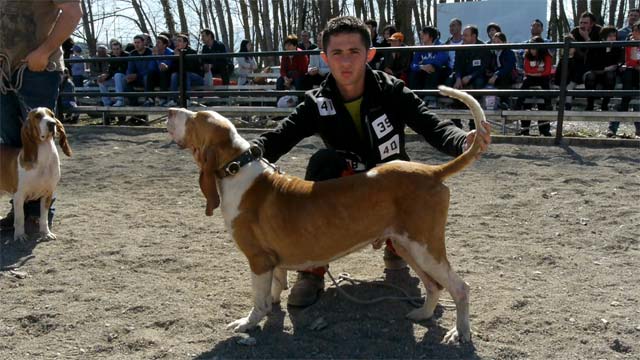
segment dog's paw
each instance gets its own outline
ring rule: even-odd
[[[251,322],[248,316],[237,320],[227,325],[227,328],[232,328],[234,332],[246,332],[250,330],[256,326],[257,324]]]
[[[444,343],[449,344],[455,344],[459,342],[463,343],[470,342],[471,340],[471,334],[469,330],[459,332],[457,328],[452,328],[454,329],[449,330],[445,336],[443,340]]]
[[[47,232],[43,232],[39,233],[39,240],[42,241],[47,241],[56,240],[56,238],[57,238],[55,234],[49,231]]]
[[[407,318],[413,321],[418,322],[424,320],[430,319],[433,315],[433,312],[427,313],[427,311],[422,307],[413,310],[406,315]]]
[[[14,241],[19,242],[26,242],[29,238],[28,234],[24,233],[25,232],[19,233],[20,232],[15,232],[14,235]]]

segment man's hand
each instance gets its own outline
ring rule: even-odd
[[[468,75],[462,78],[462,85],[464,86],[468,85],[471,80],[471,75]]]
[[[463,84],[461,79],[459,78],[457,78],[456,81],[453,86],[456,89],[461,89],[463,88]]]
[[[480,148],[480,154],[486,152],[491,141],[490,133],[491,131],[491,126],[487,121],[482,121],[481,125],[485,131],[481,131],[473,130],[467,133],[466,139],[463,145],[463,151],[466,151],[473,143],[476,138],[476,134],[480,134],[478,137]]]
[[[133,73],[134,74],[130,74],[126,75],[126,79],[128,83],[134,82],[137,78],[137,74]]]
[[[426,64],[428,65],[422,65],[421,64],[420,69],[428,73],[433,73],[435,72],[435,68],[430,64]]]
[[[319,72],[318,68],[314,67],[313,67],[309,69],[308,74],[313,76],[318,74]]]
[[[493,86],[493,84],[494,86],[497,79],[497,75],[494,74],[488,81],[488,84]]]
[[[168,65],[164,63],[160,63],[159,66],[159,70],[163,72],[167,71],[169,68],[169,66]]]
[[[38,47],[30,53],[27,56],[24,61],[27,65],[29,70],[33,72],[42,72],[47,68],[50,54],[45,51],[42,47]]]

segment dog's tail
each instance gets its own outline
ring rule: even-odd
[[[475,161],[480,151],[480,146],[476,136],[472,145],[462,154],[453,160],[445,164],[441,165],[436,174],[443,180],[460,171]],[[487,132],[481,124],[482,121],[486,120],[485,115],[478,101],[470,95],[459,90],[444,86],[438,86],[440,92],[445,95],[461,101],[469,108],[472,114],[477,132]]]

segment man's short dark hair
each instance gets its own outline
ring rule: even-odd
[[[505,34],[501,32],[498,32],[494,34],[494,37],[498,37],[503,43],[507,43],[507,38]]]
[[[377,29],[377,25],[378,25],[376,20],[370,19],[365,21],[365,25],[369,25],[373,27],[375,29]]]
[[[640,20],[636,22],[632,25],[632,28],[631,26],[632,31],[640,31]]]
[[[323,31],[323,35],[322,37],[324,49],[328,49],[329,45],[330,37],[334,35],[349,33],[353,33],[360,34],[364,45],[367,50],[371,47],[371,35],[366,25],[359,19],[352,16],[340,16],[342,17],[337,17],[330,20]]]
[[[213,32],[209,29],[207,29],[205,28],[200,31],[201,34],[206,34],[208,36],[214,37],[214,36]]]
[[[120,43],[121,42],[115,39],[112,39],[110,42],[110,46],[113,47],[114,45],[119,47],[122,48],[122,44]]]
[[[189,44],[189,36],[186,34],[182,33],[178,33],[177,35],[176,33],[176,38],[181,38],[188,46]]]
[[[161,42],[166,46],[167,46],[171,43],[170,42],[169,38],[164,35],[158,35],[157,40],[157,42]]]
[[[538,23],[542,29],[543,27],[544,29],[544,25],[543,22],[539,19],[534,19],[532,23]]]
[[[439,38],[439,30],[434,27],[430,26],[426,26],[422,28],[421,32],[425,34],[428,34],[434,41]]]
[[[137,34],[139,35],[135,35],[133,39],[136,40],[141,40],[143,43],[145,40],[145,38],[143,34]]]
[[[605,41],[609,35],[613,33],[614,34],[615,34],[617,38],[617,29],[613,26],[609,25],[609,26],[602,27],[599,34],[600,40]]]
[[[476,38],[478,37],[478,28],[474,25],[467,25],[464,29],[463,31],[469,29],[471,32],[473,34],[477,37]]]
[[[486,29],[486,32],[488,35],[491,29],[495,29],[497,33],[498,32],[501,32],[501,27],[496,23],[489,23]]]
[[[592,13],[588,11],[584,11],[580,16],[580,18],[584,18],[586,17],[590,18],[591,22],[595,23],[597,20],[596,16]]]
[[[634,8],[632,9],[631,9],[627,12],[629,13],[636,12],[640,13],[640,8]]]
[[[390,35],[391,35],[397,32],[396,26],[389,24],[383,28],[383,34],[386,31],[388,31]]]
[[[458,24],[461,28],[462,24],[462,21],[458,18],[454,18],[450,20],[449,24],[454,23],[454,22]]]
[[[295,34],[291,34],[287,36],[287,37],[284,41],[284,46],[287,46],[285,45],[290,44],[297,47],[298,43],[298,38]]]

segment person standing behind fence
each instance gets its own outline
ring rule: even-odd
[[[137,60],[129,60],[126,73],[126,76],[123,80],[123,87],[127,92],[131,92],[134,90],[134,86],[140,87],[144,87],[146,92],[147,77],[151,61],[147,60]],[[146,56],[151,56],[153,51],[145,46],[145,36],[141,34],[134,36],[134,49],[129,55],[133,57]],[[138,105],[138,96],[131,96],[129,100],[130,105],[134,106]]]
[[[80,0],[0,0],[0,70],[3,74],[0,78],[0,144],[15,147],[22,147],[21,134],[22,123],[26,120],[29,109],[39,107],[47,107],[55,111],[64,66],[61,44],[71,36],[82,16]],[[25,224],[37,223],[40,215],[40,200],[36,199],[25,203]],[[12,229],[14,220],[13,209],[0,221],[0,229],[5,230]],[[50,207],[48,218],[50,228],[53,217],[54,207]]]
[[[640,46],[629,46],[625,48],[625,65],[622,78],[623,82],[623,90],[629,90],[638,89],[640,86]],[[640,41],[640,21],[637,21],[632,28],[632,33],[629,40]],[[614,137],[619,127],[619,122],[613,121],[609,123],[609,130],[606,135],[609,137]],[[621,111],[629,111],[631,96],[623,96],[619,109]],[[640,121],[634,122],[635,130],[635,138],[640,140]],[[640,99],[637,95],[634,99]]]
[[[253,73],[257,68],[257,64],[255,58],[252,56],[244,56],[236,58],[238,65],[238,79],[237,81],[238,85],[244,85],[248,83],[247,75]],[[241,41],[239,52],[242,53],[253,52],[253,46],[250,40],[245,39]]]
[[[71,74],[73,83],[75,87],[83,87],[84,85],[86,64],[83,62],[72,62],[71,65]],[[82,55],[82,49],[79,45],[74,45],[72,49],[72,54],[70,57],[71,60],[81,60],[85,58]]]
[[[205,86],[212,86],[212,77],[219,75],[224,85],[228,85],[233,66],[232,58],[217,57],[215,58],[207,58],[201,59],[204,65],[205,79]],[[226,46],[222,42],[215,40],[213,32],[208,29],[203,29],[201,32],[201,39],[204,44],[201,53],[203,54],[218,53],[228,53]]]
[[[524,79],[520,89],[529,89],[534,86],[538,86],[545,90],[549,90],[550,86],[550,78],[553,66],[552,61],[552,57],[547,49],[535,49],[526,49],[524,56]],[[538,121],[538,126],[540,134],[551,137],[549,121]],[[531,121],[522,119],[521,124],[522,128],[517,135],[530,135],[530,125]],[[515,108],[520,111],[523,107],[525,97],[521,96],[517,100]],[[548,97],[544,97],[544,110],[551,110],[551,99]],[[529,43],[545,43],[544,39],[538,35],[529,40]]]
[[[303,78],[307,71],[308,67],[308,56],[300,54],[302,55],[282,55],[280,63],[280,76],[277,80],[276,85],[276,90],[288,90],[294,88],[298,90],[303,89]],[[298,41],[297,36],[292,34],[287,37],[284,42],[284,50],[287,51],[302,51],[297,48]]]
[[[310,41],[311,35],[310,31],[306,30],[302,30],[300,34],[300,41],[297,46],[302,50],[314,50],[318,48],[318,46]]]
[[[101,74],[97,80],[101,93],[105,94],[109,92],[109,87],[114,86],[116,92],[124,92],[124,87],[128,63],[125,59],[118,61],[110,61],[107,73]],[[122,49],[122,44],[117,40],[111,42],[111,52],[110,56],[112,59],[125,58],[130,55]],[[119,95],[116,99],[116,102],[112,104],[112,99],[108,96],[103,96],[102,101],[104,106],[109,106],[120,107],[124,106],[124,97]]]
[[[595,90],[599,83],[603,90],[614,90],[619,67],[624,61],[624,52],[622,47],[600,47],[598,48],[591,48],[587,54],[587,62],[589,70],[584,75],[585,90]],[[617,29],[613,26],[605,26],[600,32],[600,41],[617,41]],[[601,108],[602,111],[607,111],[609,106],[610,96],[605,96],[602,101]],[[588,97],[586,111],[594,111],[594,105],[595,97]]]
[[[185,34],[177,34],[175,41],[175,52],[178,53],[184,49],[186,57],[185,56],[184,70],[186,74],[185,78],[186,82],[185,86],[187,91],[191,91],[191,86],[201,86],[204,84],[203,67],[200,57],[187,56],[190,55],[197,55],[197,52],[189,46],[189,37]],[[171,67],[171,91],[178,91],[180,79],[179,66],[178,61],[173,61]],[[177,106],[176,100],[171,100],[164,104],[164,106]],[[189,106],[189,100],[187,100],[187,106]]]

